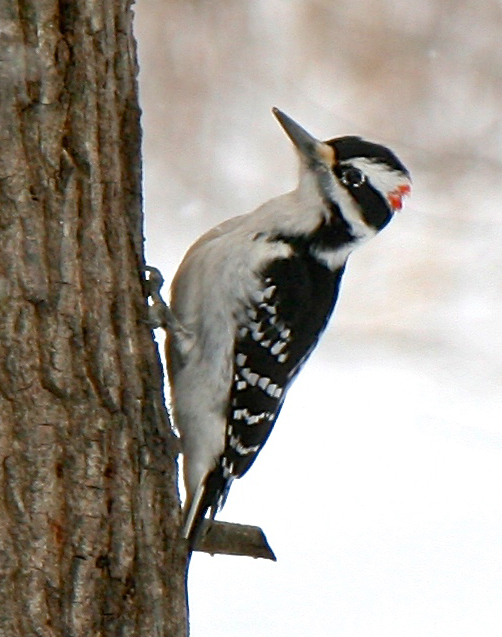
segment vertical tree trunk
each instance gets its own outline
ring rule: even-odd
[[[161,369],[149,329],[143,323],[145,307],[141,286],[142,240],[140,139],[136,53],[132,33],[132,14],[129,0],[1,0],[0,7],[0,633],[1,637],[126,635],[131,636],[181,636],[186,634],[183,550],[176,541],[180,504],[176,487],[176,446],[163,405]]]

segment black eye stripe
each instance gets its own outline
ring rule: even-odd
[[[348,163],[337,164],[333,171],[336,177],[349,194],[359,208],[366,224],[380,230],[389,222],[392,217],[392,211],[388,203],[381,194],[372,184],[364,173],[361,170]]]

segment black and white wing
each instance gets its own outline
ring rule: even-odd
[[[329,319],[337,297],[343,268],[333,272],[314,259],[302,258],[279,259],[272,262],[262,275],[262,285],[253,302],[246,310],[245,318],[239,326],[235,341],[233,382],[228,403],[226,445],[218,466],[213,473],[213,480],[219,485],[212,504],[214,511],[222,505],[232,480],[243,475],[251,466],[268,437],[278,416],[289,386],[314,348]]]

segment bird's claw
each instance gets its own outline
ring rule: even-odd
[[[192,346],[193,336],[180,322],[173,313],[160,294],[160,290],[164,283],[164,279],[161,273],[157,268],[150,266],[145,266],[143,271],[148,274],[148,278],[145,278],[147,297],[150,301],[148,307],[148,313],[145,322],[151,329],[162,328],[171,334],[178,344],[181,353]]]
[[[148,277],[145,276],[144,280],[146,285],[147,295],[149,297],[156,300],[161,299],[160,295],[160,291],[164,284],[164,279],[159,269],[152,266],[146,266],[142,269],[144,273],[148,273]]]
[[[170,323],[171,311],[161,296],[160,291],[164,283],[164,279],[161,273],[157,268],[150,266],[146,266],[142,269],[145,274],[145,284],[147,300],[150,300],[148,307],[148,315],[144,322],[152,329],[161,328],[167,329]]]

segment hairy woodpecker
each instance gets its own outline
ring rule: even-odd
[[[187,252],[172,282],[170,319],[165,325],[167,333],[166,352],[174,421],[180,434],[184,460],[184,477],[187,495],[182,535],[193,543],[209,508],[212,516],[222,507],[233,479],[240,477],[249,469],[269,436],[291,384],[318,341],[327,324],[336,301],[347,258],[354,249],[386,226],[410,190],[410,177],[406,168],[388,148],[350,135],[322,142],[317,140],[282,111],[272,110],[294,145],[300,158],[300,180],[295,190],[271,200],[252,212],[227,220],[203,235]]]

